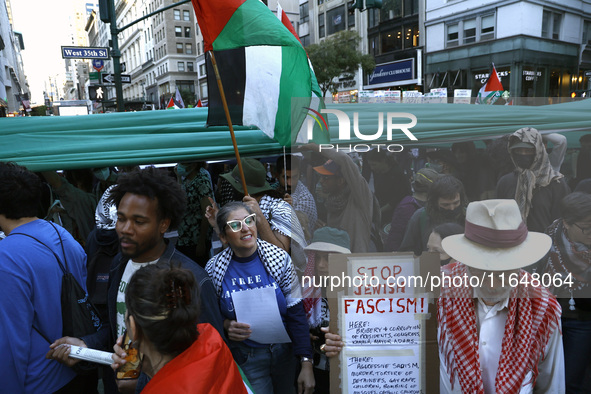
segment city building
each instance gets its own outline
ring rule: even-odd
[[[426,0],[425,18],[426,36],[425,77],[425,88],[447,88],[451,95],[454,89],[471,89],[473,98],[487,78],[494,64],[504,89],[510,92],[512,97],[569,97],[571,91],[588,87],[589,80],[584,73],[591,69],[591,48],[586,47],[591,41],[591,2],[578,0],[561,0],[557,1],[539,0],[512,1],[476,0]]]
[[[0,117],[6,116],[30,107],[29,102],[30,93],[28,84],[25,76],[21,52],[25,49],[23,35],[13,30],[12,12],[10,6],[10,0],[6,0],[0,3]]]

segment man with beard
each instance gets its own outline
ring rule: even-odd
[[[451,175],[441,175],[433,184],[428,193],[426,205],[416,211],[410,219],[404,237],[400,246],[399,251],[413,251],[415,255],[421,255],[423,251],[426,251],[429,237],[434,227],[440,224],[448,222],[454,222],[462,224],[464,220],[465,207],[468,203],[462,182]]]
[[[200,322],[212,324],[224,338],[223,325],[218,305],[217,296],[211,280],[203,268],[176,250],[173,244],[164,239],[164,234],[170,229],[175,229],[179,224],[185,211],[186,197],[180,185],[164,171],[150,167],[119,176],[118,183],[111,191],[111,200],[117,208],[117,217],[116,230],[119,238],[120,252],[112,261],[107,303],[108,313],[101,329],[95,334],[80,338],[64,337],[54,342],[50,347],[54,350],[47,355],[71,366],[79,360],[68,358],[67,346],[57,347],[62,344],[68,344],[102,350],[111,350],[115,342],[125,331],[125,289],[133,274],[143,266],[150,264],[179,267],[189,269],[194,275],[199,288],[195,299],[200,299]],[[136,383],[142,388],[148,377],[143,373],[139,379],[127,379],[119,381],[119,391],[135,390]],[[142,371],[150,374],[150,366],[143,364]]]
[[[512,161],[515,165],[515,170],[499,179],[496,189],[498,198],[513,199],[517,201],[521,215],[529,230],[543,232],[555,220],[560,217],[559,205],[561,201],[570,191],[561,173],[553,169],[545,149],[541,134],[535,129],[527,127],[518,130],[510,136],[508,146]]]
[[[517,203],[513,200],[486,200],[470,203],[467,208],[464,234],[452,235],[442,241],[443,250],[457,261],[441,268],[448,280],[444,279],[438,303],[438,337],[440,364],[440,393],[565,393],[564,355],[560,329],[561,308],[555,297],[528,273],[522,269],[542,258],[550,248],[551,240],[546,234],[530,232],[521,218]]]

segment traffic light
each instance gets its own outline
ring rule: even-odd
[[[109,23],[111,22],[110,18],[109,5],[109,0],[99,0],[99,12],[100,20],[105,23]]]
[[[100,102],[109,100],[108,99],[107,94],[105,87],[102,85],[90,85],[88,88],[88,96],[90,100],[96,101]]]
[[[382,7],[382,0],[365,0],[365,4],[367,9],[376,8],[381,9]]]

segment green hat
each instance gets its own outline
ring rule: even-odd
[[[265,191],[274,190],[266,180],[266,170],[264,165],[257,160],[250,158],[245,158],[241,160],[248,192],[251,195],[255,195]],[[245,195],[240,177],[238,165],[237,164],[230,173],[220,175],[229,182],[235,189]]]
[[[331,252],[349,254],[351,253],[350,248],[350,238],[347,232],[342,230],[330,227],[322,227],[314,232],[311,244],[303,249],[306,251]]]

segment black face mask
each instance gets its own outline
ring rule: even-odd
[[[529,169],[533,165],[535,157],[535,155],[531,155],[513,154],[512,156],[514,161],[517,166],[523,169]]]
[[[452,210],[443,209],[439,209],[442,216],[445,220],[451,221],[455,221],[456,218],[463,212],[463,208],[461,204],[459,206]]]
[[[440,265],[443,266],[449,264],[451,260],[451,257],[448,258],[443,260],[440,260]]]

